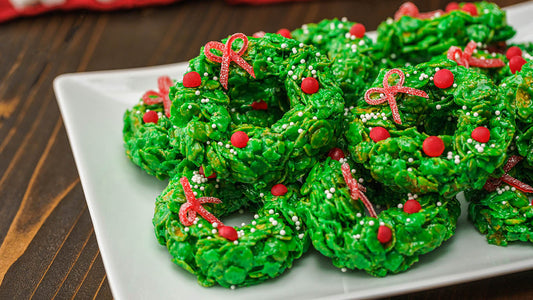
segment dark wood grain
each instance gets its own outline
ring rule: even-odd
[[[261,30],[272,32],[283,27],[294,29],[304,23],[315,22],[328,18],[345,16],[352,20],[364,23],[369,30],[375,29],[380,21],[393,14],[402,1],[393,0],[375,1],[319,1],[287,3],[264,6],[230,6],[221,1],[181,1],[169,6],[103,13],[79,11],[65,13],[55,12],[33,18],[15,20],[0,25],[0,299],[48,299],[53,298],[108,299],[112,297],[73,157],[52,88],[52,80],[61,73],[140,67],[185,61],[197,55],[200,46],[211,40],[218,40],[234,32],[252,33]],[[528,285],[533,279],[533,271],[519,273],[395,297],[390,299],[447,299],[452,298],[485,299],[533,298],[533,291]],[[422,12],[443,7],[447,1],[430,0],[417,2]],[[502,6],[522,1],[495,1]]]

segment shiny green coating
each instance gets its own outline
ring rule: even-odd
[[[207,59],[202,48],[199,56],[189,62],[190,70],[198,72],[202,77],[202,84],[197,88],[185,88],[180,82],[170,89],[171,109],[171,121],[176,127],[176,143],[186,159],[202,166],[207,174],[215,172],[223,181],[249,183],[261,188],[280,182],[293,182],[302,177],[316,162],[320,155],[327,153],[340,134],[341,116],[344,105],[341,90],[331,72],[330,61],[313,47],[304,45],[292,39],[287,39],[277,34],[267,34],[262,38],[248,38],[249,42],[247,49],[241,57],[253,66],[256,78],[252,78],[246,71],[234,63],[230,64],[228,91],[217,81],[220,71],[220,64]],[[316,94],[304,94],[300,87],[303,78],[313,77],[315,71],[320,88]],[[246,148],[232,147],[230,140],[232,134],[237,131],[244,131],[250,138]],[[261,99],[268,103],[269,110],[256,112],[257,118],[248,123],[246,111],[250,112],[252,103]],[[232,45],[236,52],[242,45],[242,41],[238,40]],[[258,121],[271,114],[268,122]]]
[[[126,154],[130,160],[151,175],[155,176],[159,179],[165,179],[174,175],[174,170],[183,157],[173,143],[174,139],[171,121],[162,114],[157,124],[151,123],[145,124],[143,121],[143,116],[147,109],[159,112],[163,112],[163,105],[145,105],[141,102],[125,112],[123,118],[123,138]]]
[[[293,262],[306,252],[309,246],[309,238],[304,228],[297,225],[301,220],[296,213],[295,205],[299,198],[299,186],[288,186],[288,193],[283,196],[272,196],[269,190],[262,190],[264,196],[260,198],[259,191],[249,186],[219,182],[213,179],[203,183],[191,183],[199,197],[208,196],[216,197],[222,200],[222,204],[207,204],[203,206],[223,222],[223,217],[235,210],[255,202],[248,197],[255,195],[262,206],[251,223],[236,229],[241,234],[236,243],[221,237],[210,223],[199,216],[196,224],[186,227],[179,221],[179,209],[186,200],[179,180],[180,175],[171,180],[168,186],[157,199],[153,222],[159,243],[166,246],[175,263],[189,272],[197,276],[199,283],[203,286],[211,286],[218,284],[224,287],[236,287],[253,285],[278,276],[292,266]],[[190,170],[183,173],[191,180],[193,174]]]
[[[412,63],[418,63],[428,61],[434,56],[444,53],[452,46],[464,47],[470,41],[480,42],[484,44],[492,44],[508,40],[515,34],[515,30],[507,24],[506,13],[495,4],[487,2],[475,2],[479,16],[473,16],[461,10],[456,10],[431,19],[421,19],[405,16],[396,21],[389,19],[379,25],[377,30],[378,34],[374,56],[376,62],[382,62],[384,67],[403,66],[405,61]]]
[[[460,209],[457,199],[447,200],[434,193],[422,195],[417,198],[423,209],[410,215],[397,206],[407,200],[407,195],[403,195],[363,182],[367,190],[366,195],[373,204],[376,198],[392,196],[393,200],[374,218],[365,215],[365,209],[361,201],[351,199],[349,190],[342,175],[341,165],[338,161],[329,158],[324,162],[316,165],[309,174],[302,188],[303,201],[299,203],[298,210],[303,217],[314,247],[322,254],[332,259],[333,264],[338,268],[361,269],[374,276],[383,276],[404,271],[418,261],[420,255],[433,251],[454,234]],[[380,223],[391,228],[393,233],[391,241],[384,245],[377,240],[377,234]],[[349,164],[357,170],[353,175],[356,180],[361,171],[353,162]],[[328,199],[325,190],[335,189],[332,197]]]
[[[489,243],[501,246],[506,246],[509,242],[518,241],[533,243],[533,208],[527,194],[520,191],[511,189],[507,190],[508,186],[504,184],[501,191],[488,192],[484,190],[472,191],[468,191],[464,196],[471,202],[468,209],[469,218],[480,232],[485,235]],[[513,177],[520,175],[517,171]],[[524,162],[518,163],[523,164]]]
[[[345,20],[332,19],[330,20],[326,19],[316,24],[312,23],[304,25],[291,33],[293,39],[316,47],[328,55],[332,62],[331,68],[334,75],[339,83],[340,87],[344,93],[344,98],[347,106],[351,106],[365,91],[366,86],[374,79],[379,69],[375,68],[373,62],[368,54],[372,51],[373,45],[373,41],[368,37],[357,38],[349,33],[352,26],[356,23]]]
[[[489,243],[504,246],[513,241],[533,242],[533,208],[527,194],[513,188],[504,183],[495,191],[491,192],[484,190],[472,190],[465,193],[465,198],[470,201],[469,212],[469,217],[480,232],[486,236]],[[525,158],[507,174],[527,184],[533,185],[533,62],[528,62],[523,66],[521,71],[504,79],[498,88],[498,97],[508,105],[516,117],[517,129],[512,143],[506,152],[508,158],[514,154]],[[497,178],[501,176],[504,172],[500,167],[492,176]]]
[[[395,97],[402,121],[401,125],[394,122],[388,102],[377,105],[370,105],[362,98],[351,111],[353,115],[345,133],[349,151],[355,161],[370,169],[373,177],[387,186],[397,188],[401,191],[422,194],[433,192],[449,198],[461,191],[470,188],[478,189],[482,187],[490,174],[505,161],[505,152],[510,143],[515,130],[513,114],[505,102],[496,97],[496,88],[490,79],[483,75],[463,67],[448,59],[433,61],[412,67],[401,68],[405,75],[405,86],[425,91],[429,95],[428,99],[398,92]],[[427,136],[439,136],[446,146],[443,155],[436,157],[429,157],[422,151],[422,145]],[[450,69],[454,76],[456,85],[445,89],[436,88],[432,79],[437,69]],[[484,146],[471,138],[472,131],[479,126],[486,126],[490,131],[490,140]],[[392,137],[376,143],[369,138],[370,128],[378,126],[385,127]],[[384,75],[388,70],[382,70],[372,86],[381,88]],[[397,76],[389,79],[389,86],[396,85]],[[378,93],[370,97],[379,98]]]

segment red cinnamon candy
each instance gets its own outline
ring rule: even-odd
[[[414,18],[423,19],[429,19],[436,16],[440,15],[444,13],[441,9],[429,12],[424,13],[420,13],[418,8],[414,3],[410,2],[406,2],[404,3],[403,3],[395,14],[394,17],[395,20],[399,20],[402,16],[409,16]]]

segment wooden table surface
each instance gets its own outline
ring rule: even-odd
[[[78,11],[64,13],[56,12],[32,18],[13,20],[0,26],[0,299],[96,298],[109,299],[112,295],[100,254],[78,174],[64,126],[52,88],[52,80],[62,73],[141,67],[186,61],[197,55],[200,47],[210,40],[218,40],[232,33],[239,32],[250,34],[260,30],[271,32],[283,27],[294,29],[306,23],[319,21],[324,18],[343,17],[366,24],[367,30],[374,30],[380,21],[393,14],[402,1],[393,0],[373,1],[358,1],[338,0],[288,3],[265,6],[230,6],[221,1],[190,0],[166,6],[105,13]],[[533,298],[533,270],[514,274],[400,296],[412,299],[448,298],[484,299]],[[421,11],[444,8],[446,1],[417,1]],[[502,6],[513,4],[521,1],[504,0],[495,2]]]

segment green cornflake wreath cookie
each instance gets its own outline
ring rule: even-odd
[[[506,150],[511,141],[515,129],[512,112],[502,100],[496,97],[496,88],[486,76],[457,65],[453,61],[445,59],[399,69],[382,70],[373,85],[378,87],[369,89],[365,95],[347,117],[350,121],[345,135],[348,143],[348,149],[354,160],[368,168],[375,179],[399,191],[421,194],[433,192],[448,198],[463,190],[470,188],[478,189],[482,187],[490,174],[498,167],[504,163]]]
[[[446,200],[435,193],[418,196],[410,194],[404,199],[405,195],[393,192],[366,178],[357,178],[365,173],[364,169],[351,169],[348,163],[342,163],[328,157],[325,162],[317,164],[310,172],[302,188],[302,194],[305,198],[298,206],[298,212],[303,218],[314,247],[322,254],[332,259],[334,265],[343,269],[362,269],[375,276],[384,276],[388,274],[404,271],[418,261],[418,257],[435,249],[454,234],[460,210],[458,201],[454,199]],[[391,198],[380,213],[375,212],[369,200],[381,197]],[[366,206],[370,216],[365,213]]]
[[[513,241],[533,242],[533,209],[530,197],[533,195],[533,147],[533,64],[529,61],[514,75],[503,80],[499,87],[498,97],[508,105],[516,117],[517,128],[515,137],[507,152],[507,163],[489,179],[481,191],[473,190],[465,193],[465,198],[470,201],[469,216],[475,226],[481,233],[486,235],[489,243],[504,246]]]
[[[313,45],[328,55],[332,61],[331,68],[332,72],[344,93],[344,98],[347,106],[352,106],[355,100],[364,93],[366,87],[375,77],[379,69],[375,68],[369,54],[373,47],[373,43],[371,39],[365,35],[366,30],[363,24],[351,22],[344,18],[341,20],[334,19],[330,20],[324,20],[316,24],[305,24],[299,29],[294,30],[291,35],[294,39],[309,45]]]
[[[174,143],[174,133],[172,124],[168,117],[170,106],[170,101],[168,97],[169,88],[173,83],[168,76],[163,76],[158,79],[159,91],[149,91],[144,94],[141,101],[131,109],[126,111],[123,118],[124,123],[123,130],[123,138],[127,156],[134,163],[139,166],[149,174],[155,176],[159,179],[165,179],[173,176],[175,168],[183,158]]]
[[[276,34],[267,34],[261,38],[248,38],[242,34],[235,34],[222,43],[210,42],[202,50],[199,56],[189,62],[189,71],[181,82],[170,89],[171,109],[171,121],[176,127],[176,143],[186,159],[202,167],[207,174],[216,173],[221,180],[232,182],[252,183],[259,188],[267,187],[273,183],[294,181],[303,176],[315,163],[319,155],[328,151],[340,134],[339,130],[344,103],[342,93],[330,69],[330,62],[325,55],[314,48]],[[274,115],[272,121],[260,126],[246,120],[247,113],[255,111],[259,119]]]
[[[485,2],[450,4],[445,11],[438,11],[421,14],[413,3],[408,2],[401,6],[394,19],[390,18],[379,25],[377,30],[378,34],[374,56],[375,62],[389,68],[404,65],[406,61],[412,63],[418,63],[428,61],[434,56],[444,53],[452,46],[465,47],[469,41],[473,41],[485,44],[496,44],[510,39],[515,33],[514,29],[507,24],[505,11],[501,10],[496,4]]]
[[[227,183],[218,179],[208,179],[197,172],[185,169],[183,174],[172,179],[167,187],[157,199],[153,222],[158,241],[167,247],[176,264],[198,277],[198,282],[204,286],[219,285],[232,288],[256,284],[268,279],[276,277],[291,267],[294,260],[299,259],[308,248],[310,242],[295,208],[295,204],[300,199],[298,186],[285,186],[280,184],[273,186],[271,190],[259,191],[249,186]],[[261,205],[252,222],[237,229],[225,225],[218,219],[242,207],[252,206],[254,202]],[[188,167],[197,168],[194,164],[189,163]]]

